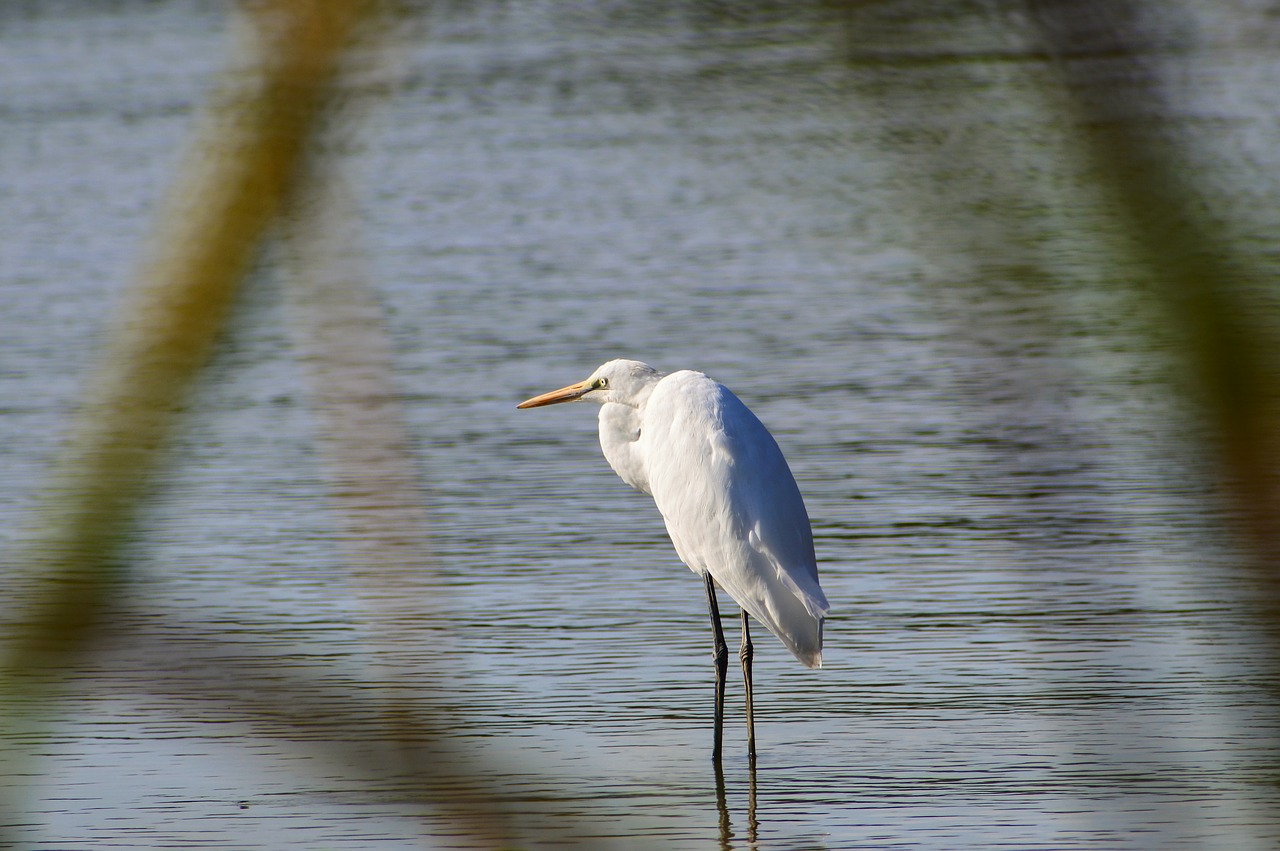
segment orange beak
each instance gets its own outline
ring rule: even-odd
[[[593,386],[590,382],[585,380],[566,387],[533,397],[516,406],[520,409],[529,408],[574,401],[592,390]]]

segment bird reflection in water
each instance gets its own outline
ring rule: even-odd
[[[719,838],[722,851],[732,851],[734,838],[728,804],[723,764],[720,760],[714,760],[714,765],[717,801],[719,816]],[[749,773],[747,827],[747,846],[754,849],[757,845],[759,824],[757,817],[757,777],[755,760],[749,760],[748,769]]]

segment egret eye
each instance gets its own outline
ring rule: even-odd
[[[596,384],[596,389],[604,389],[608,387],[608,379],[603,377],[597,379]]]

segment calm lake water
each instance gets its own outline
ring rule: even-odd
[[[323,433],[277,268],[264,262],[194,399],[165,479],[135,543],[136,578],[119,620],[36,746],[38,776],[8,776],[30,804],[11,834],[27,849],[456,847],[467,828],[427,805],[403,775],[371,773],[362,741],[305,718],[374,706],[392,670],[397,692],[443,729],[448,749],[420,759],[477,765],[514,823],[574,829],[585,846],[772,848],[1273,848],[1280,839],[1273,667],[1253,628],[1232,540],[1221,528],[1169,355],[1179,341],[1140,289],[1116,285],[1129,267],[1048,86],[1053,77],[1016,18],[915,24],[914,38],[943,60],[873,63],[848,54],[858,26],[890,28],[822,4],[734,10],[711,4],[448,3],[400,33],[387,87],[344,154],[372,279],[388,318],[396,383],[424,485],[430,568],[372,592],[348,566],[361,529],[338,519],[317,440]],[[10,4],[0,14],[4,238],[0,242],[0,527],[8,546],[20,540],[120,294],[133,275],[198,109],[227,57],[232,22],[215,3]],[[756,673],[759,764],[753,790],[745,757],[740,679],[731,671],[722,798],[709,756],[712,670],[702,587],[675,556],[652,502],[619,482],[600,455],[592,407],[515,411],[522,398],[578,380],[617,355],[706,372],[732,387],[776,434],[809,504],[823,585],[832,604],[823,670],[807,671],[758,629]],[[1205,129],[1206,193],[1233,197],[1262,254],[1275,256],[1276,57],[1248,40],[1252,10],[1187,14],[1196,50],[1181,55],[1167,118]]]

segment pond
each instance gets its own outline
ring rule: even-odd
[[[11,832],[25,848],[112,847],[316,848],[457,847],[503,823],[551,846],[794,848],[1265,848],[1277,842],[1273,669],[1247,604],[1237,544],[1223,528],[1171,355],[1178,342],[1129,273],[1107,217],[1050,96],[1053,68],[1020,43],[1017,28],[923,32],[926,43],[1003,44],[1004,55],[939,51],[939,62],[851,62],[841,4],[759,6],[737,12],[711,4],[486,3],[441,5],[398,32],[389,93],[372,104],[341,158],[355,196],[366,269],[386,318],[396,397],[422,486],[421,548],[379,579],[349,566],[379,535],[346,509],[324,452],[328,421],[285,284],[271,256],[256,271],[215,360],[203,374],[160,486],[132,545],[134,578],[107,640],[48,718],[34,778],[10,777],[31,806]],[[120,3],[61,9],[27,5],[1,13],[6,110],[0,395],[6,544],[17,542],[181,157],[194,117],[226,58],[232,25],[217,5]],[[677,559],[651,500],[620,483],[600,454],[590,405],[516,411],[519,400],[581,379],[613,356],[704,371],[734,389],[779,439],[808,504],[830,615],[821,670],[804,670],[764,629],[755,630],[758,769],[747,766],[740,680],[731,666],[723,771],[710,762],[712,665],[702,585]],[[1229,89],[1233,139],[1252,150],[1278,150],[1265,114],[1274,58],[1244,51],[1198,55],[1187,91]],[[390,695],[427,742],[413,755],[381,753],[376,720]],[[1185,121],[1208,119],[1206,101],[1187,95]],[[737,607],[721,598],[731,646]]]

